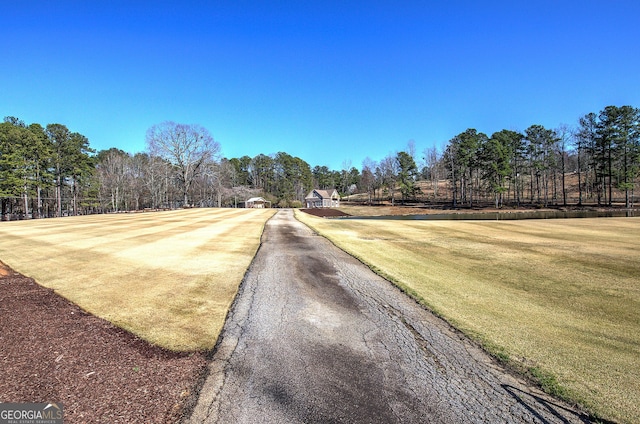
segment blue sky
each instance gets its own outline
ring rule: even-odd
[[[91,146],[98,150],[116,147],[132,153],[144,151],[146,129],[165,120],[203,125],[220,144],[226,158],[284,151],[316,165],[339,169],[347,162],[359,168],[365,156],[375,160],[404,149],[413,139],[418,153],[429,147],[444,147],[450,138],[470,127],[489,134],[506,128],[522,131],[534,123],[553,128],[562,123],[574,124],[583,113],[597,112],[608,105],[640,105],[640,2],[612,0],[592,1],[288,1],[59,1],[14,1],[3,5],[0,17],[0,38],[3,48],[0,63],[0,115],[16,116],[28,123],[61,123],[89,138]]]

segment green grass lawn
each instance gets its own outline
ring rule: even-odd
[[[275,210],[227,209],[213,209],[209,208],[150,213],[98,215],[0,223],[0,260],[19,272],[34,278],[41,285],[51,288],[87,311],[134,333],[154,344],[173,350],[186,351],[210,349],[214,346],[238,287],[257,250],[266,220],[274,214]]]
[[[535,376],[549,392],[577,401],[597,416],[628,423],[636,422],[640,414],[640,218],[615,218],[556,220],[492,221],[414,221],[321,219],[298,212],[298,218],[395,283],[470,336],[479,341],[494,355]]]

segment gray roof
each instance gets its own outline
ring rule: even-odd
[[[307,199],[314,198],[317,196],[314,196],[314,192],[322,199],[323,199],[327,198],[328,199],[332,197],[334,193],[337,195],[337,193],[335,189],[323,190],[315,189],[310,192],[306,198]]]

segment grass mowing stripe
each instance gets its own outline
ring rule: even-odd
[[[42,285],[50,287],[88,311],[104,318],[158,345],[175,350],[199,350],[213,347],[239,284],[258,247],[264,223],[275,212],[271,210],[192,209],[188,210],[154,213],[108,215],[0,223],[0,259],[18,271],[33,277]]]
[[[623,422],[633,422],[640,414],[640,247],[640,218],[617,218],[558,220],[490,221],[403,221],[329,220],[298,214],[299,218],[383,275],[400,284],[463,331],[480,341],[496,355],[528,370],[553,392],[579,401],[597,415]]]

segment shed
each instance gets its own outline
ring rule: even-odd
[[[271,206],[271,202],[267,200],[266,200],[262,197],[254,197],[249,199],[244,202],[245,208],[268,208]]]

